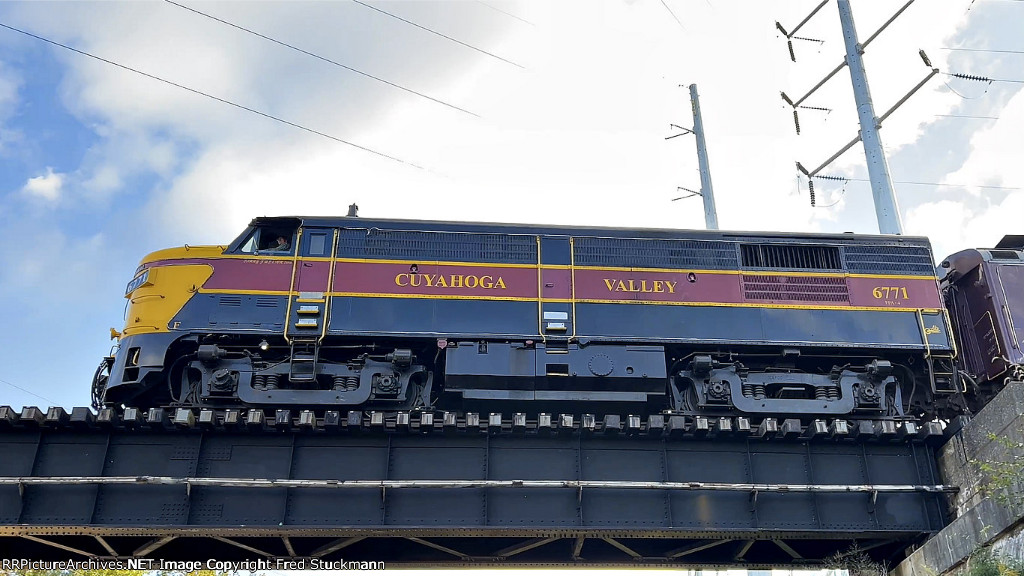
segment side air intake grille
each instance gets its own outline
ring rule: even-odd
[[[842,270],[842,263],[839,248],[830,246],[815,246],[771,244],[741,244],[742,264],[744,268],[771,268],[821,270]]]
[[[777,301],[810,302],[849,304],[849,293],[846,279],[842,277],[812,277],[796,276],[743,274],[743,281],[744,298],[749,301]]]
[[[221,296],[219,299],[219,304],[222,306],[230,306],[234,307],[241,306],[241,302],[242,300],[241,296]]]
[[[1011,250],[991,250],[990,253],[993,259],[998,259],[1019,260],[1018,252]]]
[[[339,256],[349,258],[368,258],[473,262],[487,262],[521,264],[537,264],[536,237],[526,235],[383,230],[375,229],[346,229],[341,232],[339,242]]]
[[[859,246],[844,246],[845,257],[848,271],[852,273],[877,274],[901,274],[934,276],[935,272],[929,249],[924,246],[899,246],[859,245]]]
[[[735,244],[721,241],[677,240],[613,238],[579,237],[574,239],[575,264],[582,266],[598,266],[693,269],[734,270],[738,268]]]

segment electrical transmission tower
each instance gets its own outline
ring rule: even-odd
[[[691,193],[688,195],[672,199],[678,200],[700,195],[703,200],[706,228],[710,230],[718,230],[717,215],[711,178],[698,95],[696,84],[691,84],[689,88],[693,118],[693,126],[692,130],[673,124],[669,127],[682,130],[682,133],[666,137],[666,140],[687,134],[695,134],[698,161],[701,183],[700,192],[686,188],[680,187],[678,189]]]
[[[858,142],[862,142],[864,148],[877,218],[880,232],[884,234],[903,234],[902,225],[897,200],[893,189],[892,182],[879,131],[882,122],[940,71],[932,66],[923,49],[918,52],[926,66],[930,68],[930,73],[880,117],[875,114],[862,56],[866,47],[915,1],[909,0],[863,43],[859,42],[849,0],[837,0],[846,53],[845,59],[803,96],[795,100],[782,93],[782,98],[792,107],[797,133],[800,133],[798,110],[807,99],[844,67],[849,67],[860,127],[859,135],[813,170],[807,170],[799,161],[796,168],[807,177],[812,206],[815,202],[813,180],[821,171]],[[794,34],[829,1],[823,0],[791,31],[787,31],[778,21],[775,26],[786,36],[791,60],[796,61],[792,40],[796,39],[807,40]]]

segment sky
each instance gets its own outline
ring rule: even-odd
[[[832,0],[799,30],[794,63],[774,22],[792,30],[819,0],[583,0],[199,2],[0,2],[0,227],[6,246],[0,256],[0,406],[88,406],[92,371],[111,347],[107,330],[124,326],[124,288],[144,254],[170,246],[229,243],[253,217],[265,215],[344,215],[352,202],[368,217],[703,229],[701,199],[674,199],[700,187],[694,139],[669,126],[693,126],[687,85],[698,87],[721,229],[877,233],[863,150],[858,144],[821,173],[848,181],[816,181],[818,207],[812,207],[795,162],[814,168],[857,135],[856,108],[845,68],[806,101],[799,136],[780,92],[799,98],[844,59],[837,3]],[[906,233],[930,237],[937,260],[964,248],[992,246],[1005,234],[1020,233],[1024,202],[1024,42],[1018,34],[1024,17],[1022,0],[917,0],[866,48],[864,58],[877,116],[887,110],[930,72],[917,54],[922,48],[941,73],[886,119],[881,131]],[[851,1],[862,42],[890,17],[904,2]],[[952,73],[989,77],[994,83],[954,78]]]

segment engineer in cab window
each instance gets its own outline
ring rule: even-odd
[[[290,247],[289,240],[283,236],[279,236],[267,246],[266,250],[270,251],[281,252],[288,251]]]

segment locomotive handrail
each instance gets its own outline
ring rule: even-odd
[[[0,477],[0,486],[67,485],[95,484],[102,485],[183,485],[190,489],[194,487],[289,488],[342,488],[355,489],[378,488],[382,489],[421,488],[431,489],[520,488],[626,489],[647,490],[718,491],[788,493],[957,493],[960,487],[950,485],[856,484],[840,485],[741,483],[642,481],[547,480],[361,480],[222,478],[151,476],[51,476],[47,477]]]
[[[289,330],[291,322],[291,312],[294,299],[297,292],[295,285],[296,273],[299,265],[302,243],[303,227],[299,226],[296,232],[296,237],[294,245],[294,252],[292,255],[292,268],[288,291],[288,301],[285,314],[283,336],[286,343],[290,345],[293,342],[289,335]]]

